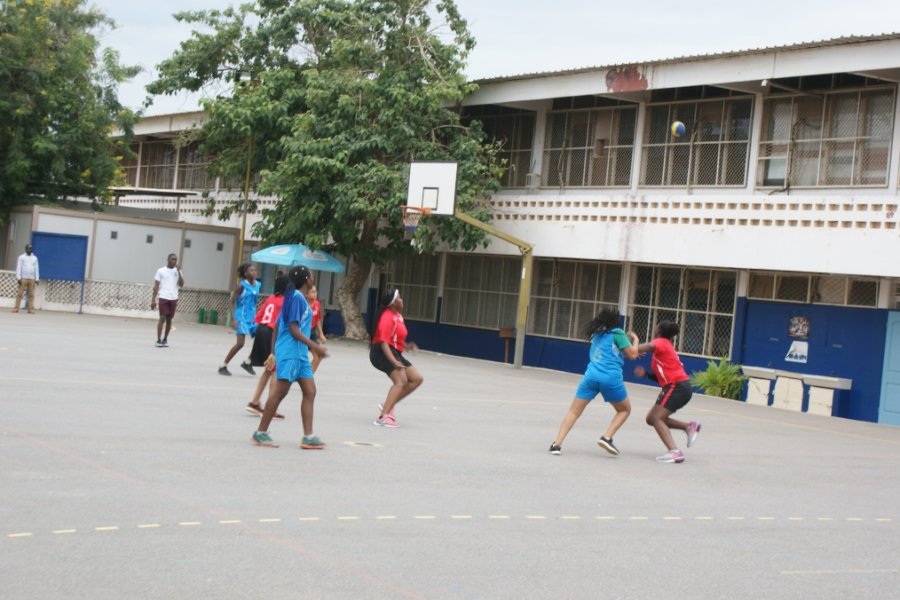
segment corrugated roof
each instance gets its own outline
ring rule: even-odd
[[[765,47],[761,48],[720,52],[716,53],[692,55],[655,60],[618,63],[553,71],[535,72],[476,79],[475,83],[490,83],[566,75],[577,74],[628,66],[645,66],[744,56],[764,53],[801,50],[815,48],[900,39],[900,32],[887,33],[859,36],[845,36],[823,40]]]

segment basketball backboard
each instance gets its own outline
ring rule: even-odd
[[[410,170],[407,206],[430,209],[432,215],[453,215],[455,210],[455,201],[457,170],[457,163],[450,161],[418,161],[410,163]]]

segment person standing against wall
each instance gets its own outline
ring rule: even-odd
[[[156,309],[158,303],[159,311],[159,318],[157,326],[157,347],[168,347],[167,339],[171,329],[172,322],[176,309],[179,290],[184,284],[183,273],[177,265],[177,255],[172,253],[167,256],[167,265],[156,270],[151,300],[151,310]]]
[[[23,295],[27,290],[27,303],[28,313],[33,314],[35,306],[35,299],[34,295],[36,286],[39,284],[39,265],[38,258],[33,253],[31,244],[25,244],[25,252],[17,258],[16,277],[18,285],[15,304],[13,312],[19,312]]]

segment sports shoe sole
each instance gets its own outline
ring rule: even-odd
[[[302,449],[315,450],[320,450],[325,448],[325,444],[319,445],[313,445],[305,444],[301,443],[299,447]]]
[[[257,407],[250,405],[246,406],[245,407],[245,411],[252,414],[257,416],[261,416],[263,413],[262,407]]]
[[[619,452],[616,448],[604,439],[597,440],[598,447],[599,446],[605,450],[610,454],[614,456],[618,456]]]
[[[270,443],[266,443],[260,442],[252,438],[251,439],[251,443],[254,445],[261,447],[276,448],[280,446],[276,443],[272,442]]]
[[[663,455],[664,456],[657,457],[656,460],[657,462],[667,464],[672,464],[683,463],[685,459],[683,456],[679,458],[674,458]]]
[[[251,375],[256,375],[256,374],[251,364],[241,363],[240,367],[246,372]]]

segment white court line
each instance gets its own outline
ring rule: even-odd
[[[141,529],[160,528],[162,524],[139,524],[138,523],[137,528]]]
[[[200,526],[202,522],[196,521],[186,521],[184,522],[179,522],[178,525],[181,526]]]

